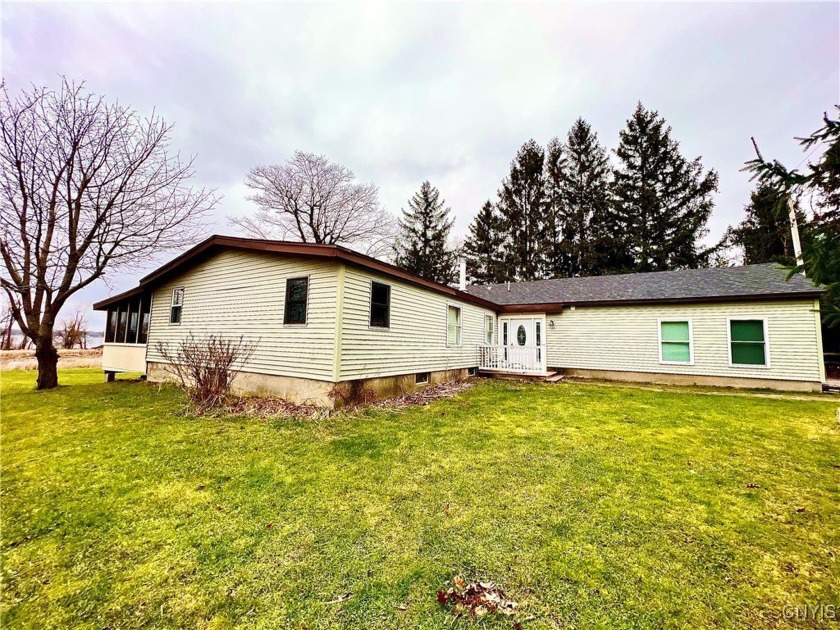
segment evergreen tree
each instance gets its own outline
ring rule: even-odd
[[[564,171],[566,167],[566,159],[563,146],[558,138],[552,138],[547,145],[544,170],[545,191],[544,238],[542,249],[545,263],[544,272],[545,276],[550,278],[567,277],[573,275],[571,271],[570,251],[568,245],[568,225],[565,221],[565,212],[563,195]]]
[[[621,131],[619,146],[615,152],[620,164],[614,173],[615,209],[620,230],[620,252],[628,257],[634,271],[653,271],[697,267],[707,264],[708,252],[702,251],[697,241],[705,234],[705,227],[714,205],[712,195],[717,189],[718,174],[712,170],[704,173],[700,158],[688,161],[679,153],[679,143],[671,138],[671,129],[657,111],[648,111],[639,103],[625,130]]]
[[[472,282],[483,283],[495,283],[505,281],[503,258],[503,245],[505,240],[502,228],[502,221],[492,203],[487,200],[470,225],[468,235],[464,243],[463,250],[468,262],[468,274]]]
[[[432,281],[447,283],[453,281],[456,254],[448,248],[447,242],[454,220],[449,217],[451,211],[440,197],[440,191],[424,180],[419,191],[409,201],[409,210],[402,209],[403,217],[399,220],[400,234],[395,245],[395,263],[404,269]]]
[[[544,165],[544,151],[534,140],[530,140],[521,147],[512,163],[509,176],[503,183],[499,195],[499,209],[502,220],[502,228],[507,236],[507,254],[505,258],[505,271],[506,279],[515,280],[531,280],[541,278],[544,272],[545,193],[543,169]]]
[[[791,240],[791,227],[784,195],[769,185],[759,185],[751,194],[750,203],[745,207],[746,217],[740,224],[728,230],[727,239],[733,244],[743,249],[744,264],[752,264],[775,262],[790,266],[796,265]],[[803,212],[799,211],[797,216],[800,227],[808,225]],[[801,228],[800,236],[805,236]]]
[[[615,234],[615,218],[612,214],[611,198],[610,166],[607,152],[598,142],[597,135],[586,121],[579,117],[569,132],[564,150],[565,156],[564,168],[559,171],[561,220],[564,227],[563,248],[564,276],[597,275],[610,272],[621,266],[616,259]]]

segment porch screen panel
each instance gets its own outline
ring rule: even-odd
[[[114,342],[115,335],[115,331],[117,326],[117,308],[109,308],[107,314],[106,327],[105,342]]]
[[[137,343],[137,338],[139,318],[139,300],[130,302],[129,307],[129,311],[128,326],[126,340],[127,343]]]
[[[150,306],[151,296],[147,296],[141,300],[140,317],[140,322],[137,342],[141,344],[147,344],[150,316]]]
[[[123,303],[118,308],[118,322],[114,342],[119,343],[123,343],[125,342],[128,314],[128,303]]]

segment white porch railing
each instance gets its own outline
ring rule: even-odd
[[[493,371],[526,374],[543,374],[547,373],[546,362],[546,345],[534,346],[508,346],[480,345],[479,350],[479,369],[485,371]]]

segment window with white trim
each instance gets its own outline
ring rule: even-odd
[[[181,324],[181,318],[185,291],[183,287],[179,287],[174,289],[173,289],[171,298],[170,319],[170,324]]]
[[[453,305],[448,305],[447,312],[447,345],[452,346],[461,346],[461,308]]]
[[[660,320],[659,325],[660,351],[660,362],[667,364],[693,364],[692,329],[690,320]]]
[[[493,316],[487,315],[485,317],[485,341],[486,345],[493,345],[494,337],[494,320]]]
[[[371,286],[370,316],[369,323],[370,327],[387,329],[390,325],[390,299],[391,287],[383,283],[372,281]]]
[[[730,363],[734,366],[753,366],[766,367],[768,363],[767,341],[766,334],[766,322],[762,319],[729,319]]]
[[[296,278],[288,278],[286,282],[286,286],[284,312],[284,325],[305,325],[307,321],[308,289],[308,277],[300,277]]]

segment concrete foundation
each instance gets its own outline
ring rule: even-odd
[[[457,369],[429,373],[428,384],[415,384],[415,373],[403,375],[337,382],[246,372],[240,372],[233,384],[233,393],[241,395],[264,395],[277,396],[298,404],[313,404],[330,408],[351,404],[362,403],[401,395],[421,389],[431,384],[437,384],[467,377],[467,369]],[[147,380],[152,383],[172,381],[171,375],[167,372],[164,364],[149,362],[147,366]]]
[[[632,382],[669,385],[722,387],[807,392],[822,392],[822,384],[819,382],[715,376],[683,375],[656,373],[598,370],[567,368],[551,368],[572,377],[588,378]]]

